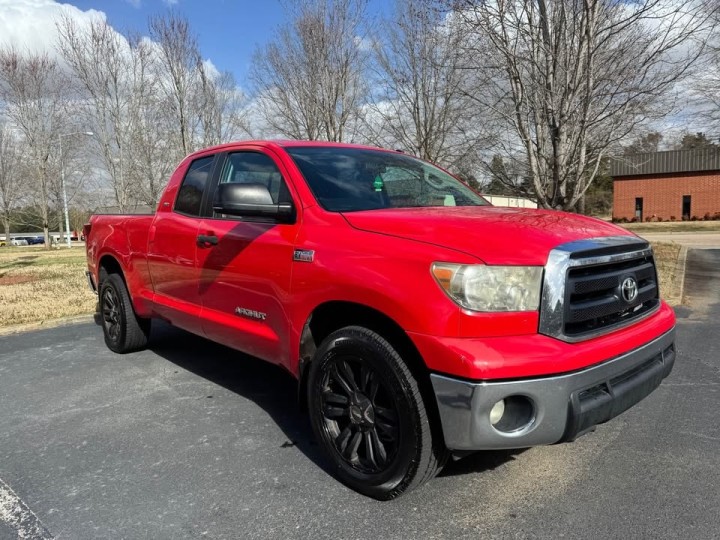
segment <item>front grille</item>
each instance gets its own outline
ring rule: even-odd
[[[545,268],[540,317],[540,332],[570,342],[580,341],[601,335],[630,324],[656,311],[660,305],[657,276],[653,255],[648,243],[637,237],[621,236],[586,240],[569,243],[552,250]]]
[[[630,260],[570,268],[567,275],[565,312],[563,333],[567,336],[575,338],[628,323],[655,309],[659,303],[657,278],[654,261],[652,255],[646,254]],[[629,301],[624,298],[622,292],[622,284],[628,278],[635,279],[637,294],[633,300]]]

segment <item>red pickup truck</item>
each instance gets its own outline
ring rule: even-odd
[[[97,291],[105,340],[111,350],[123,354],[146,346],[153,317],[288,369],[295,376],[315,434],[338,477],[353,489],[379,499],[391,499],[433,477],[451,455],[458,457],[475,450],[516,448],[570,441],[628,409],[652,392],[672,370],[675,357],[673,312],[660,298],[652,250],[646,241],[612,224],[569,213],[495,207],[443,170],[403,153],[352,145],[296,141],[278,142],[254,141],[217,146],[189,155],[173,173],[154,215],[93,216],[85,227],[90,286]]]

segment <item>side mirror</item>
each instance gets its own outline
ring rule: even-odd
[[[284,223],[292,223],[296,220],[295,209],[292,203],[274,203],[271,194],[265,185],[257,183],[227,183],[218,185],[213,206],[214,211],[223,214],[246,217],[258,217],[271,218]]]

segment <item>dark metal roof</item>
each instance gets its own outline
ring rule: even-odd
[[[710,148],[680,150],[637,154],[628,156],[614,157],[611,162],[611,176],[614,178],[626,176],[650,175],[720,170],[720,148]]]

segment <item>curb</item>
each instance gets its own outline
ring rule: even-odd
[[[684,286],[686,270],[687,258],[687,254],[689,249],[687,246],[683,246],[679,255],[678,260],[676,264],[676,270],[675,281],[679,280],[679,290],[678,297],[679,305],[683,305],[684,295]]]
[[[87,314],[85,315],[81,315],[68,317],[57,319],[53,319],[42,321],[8,326],[0,329],[0,336],[15,334],[48,328],[53,328],[90,322],[94,322],[94,314]]]

